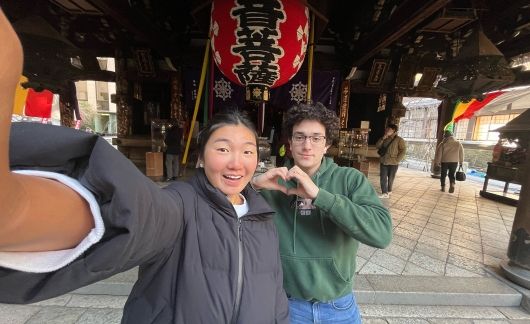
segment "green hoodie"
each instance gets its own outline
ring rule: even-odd
[[[356,258],[359,242],[378,248],[384,248],[390,243],[392,235],[392,224],[389,211],[383,206],[372,186],[364,175],[354,168],[340,167],[330,158],[324,158],[320,167],[311,179],[321,189],[313,203],[314,209],[300,211],[295,196],[287,196],[279,191],[262,190],[261,193],[277,214],[275,218],[280,240],[280,252],[283,266],[284,288],[289,295],[298,299],[318,301],[329,301],[351,293],[356,266]],[[290,188],[297,186],[293,180],[283,184]]]

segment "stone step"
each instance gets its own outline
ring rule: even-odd
[[[520,306],[522,298],[522,294],[494,277],[444,277],[410,276],[370,275],[359,275],[356,279],[355,291],[358,303],[365,304],[408,305],[468,306]]]
[[[396,324],[474,324],[478,323],[515,324],[530,323],[530,314],[524,310],[518,307],[499,307],[477,306],[438,306],[416,305],[385,305],[361,304],[360,307],[363,320],[363,324],[385,324],[389,323]]]
[[[522,298],[522,294],[495,277],[444,277],[410,276],[372,275],[357,275],[354,290],[358,304],[407,305],[469,306],[497,306],[501,307],[520,306]],[[76,290],[76,294],[125,296],[129,294],[137,277],[137,269],[133,269],[105,280]]]

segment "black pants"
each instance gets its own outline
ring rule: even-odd
[[[380,183],[382,194],[387,193],[392,191],[392,186],[398,169],[398,165],[386,165],[380,164]]]
[[[440,177],[441,187],[445,186],[445,181],[447,174],[449,177],[450,183],[455,183],[455,176],[456,170],[458,166],[458,162],[442,162],[441,165],[441,173]]]

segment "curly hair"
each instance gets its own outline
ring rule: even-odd
[[[304,120],[313,120],[319,122],[324,125],[325,129],[326,142],[329,146],[338,138],[339,120],[335,112],[327,108],[322,103],[318,102],[317,103],[303,104],[298,104],[290,108],[286,113],[283,127],[289,138],[292,137],[293,127]]]

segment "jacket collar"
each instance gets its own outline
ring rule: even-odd
[[[210,207],[223,213],[237,218],[234,208],[225,195],[218,189],[212,186],[205,174],[203,168],[198,168],[195,173],[188,181],[198,194],[199,196],[203,197]],[[249,209],[248,213],[244,217],[249,217],[253,216],[258,218],[267,217],[271,217],[275,213],[261,196],[259,193],[258,193],[248,185],[243,189],[242,193],[247,201]]]

